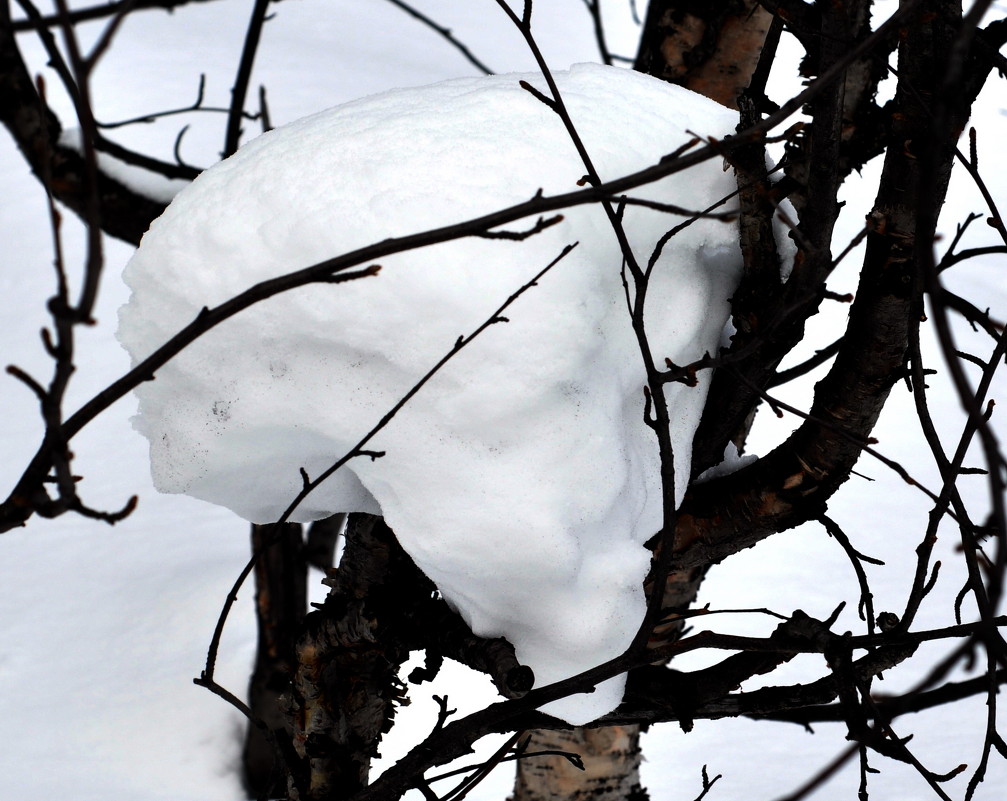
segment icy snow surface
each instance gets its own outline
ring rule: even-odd
[[[150,440],[152,473],[158,490],[206,498],[258,523],[276,519],[301,487],[299,467],[316,476],[357,442],[429,367],[572,241],[579,247],[506,312],[510,322],[493,326],[448,364],[367,447],[386,452],[380,459],[356,458],[308,497],[293,517],[307,521],[339,511],[381,512],[411,555],[480,636],[506,636],[543,686],[621,654],[640,623],[649,553],[642,545],[661,525],[657,441],[643,422],[643,369],[620,278],[621,254],[600,207],[567,209],[564,222],[524,242],[467,239],[384,259],[379,276],[341,285],[312,285],[268,300],[217,327],[142,386],[136,427]],[[124,273],[134,295],[120,313],[120,338],[136,363],[192,319],[201,307],[216,305],[258,282],[374,242],[460,221],[545,193],[571,192],[585,171],[559,118],[517,83],[522,78],[545,90],[539,75],[500,75],[380,94],[309,117],[256,139],[182,191],[151,229]],[[696,95],[631,71],[583,64],[555,77],[602,179],[614,178],[649,165],[696,134],[722,136],[734,129],[734,113]],[[666,246],[648,294],[647,326],[656,358],[685,364],[717,346],[740,265],[732,225],[703,220],[685,229]],[[732,191],[732,177],[717,160],[635,193],[699,210]],[[707,390],[703,385],[671,387],[678,501],[684,492],[692,440]],[[614,678],[592,693],[553,703],[544,709],[573,723],[587,722],[617,706],[623,681]],[[624,221],[636,254],[644,264],[656,240],[682,218],[631,206]]]

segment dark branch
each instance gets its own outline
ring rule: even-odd
[[[464,56],[466,60],[485,75],[496,74],[473,54],[469,48],[455,37],[450,29],[440,26],[433,20],[402,0],[386,0],[391,3],[439,34]]]

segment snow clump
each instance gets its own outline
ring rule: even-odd
[[[542,687],[623,653],[645,613],[643,582],[651,557],[643,543],[660,528],[662,509],[657,440],[644,422],[644,372],[620,277],[622,254],[602,209],[593,205],[566,209],[563,222],[525,241],[469,238],[388,257],[378,276],[337,285],[316,284],[284,293],[238,314],[193,344],[138,389],[137,429],[149,439],[152,476],[160,492],[183,493],[220,504],[257,523],[275,520],[301,488],[301,467],[314,477],[345,453],[462,335],[470,332],[572,241],[580,245],[506,311],[510,322],[493,325],[447,365],[367,447],[386,455],[352,460],[308,497],[292,518],[302,522],[349,510],[383,514],[407,552],[480,636],[506,636]],[[133,296],[120,312],[119,338],[136,364],[197,315],[259,282],[375,242],[476,217],[533,197],[573,191],[586,171],[558,115],[518,84],[521,79],[547,92],[542,76],[531,74],[464,79],[376,95],[317,114],[261,136],[194,180],[151,227],[124,273]],[[736,114],[698,95],[632,71],[583,64],[555,77],[578,130],[604,181],[646,168],[696,135],[723,137],[735,128]],[[699,220],[667,242],[650,284],[646,321],[655,358],[686,364],[717,348],[741,267],[734,226],[721,221]],[[718,158],[630,194],[700,210],[734,191],[733,178]],[[670,385],[677,504],[685,491],[693,439],[709,384],[704,371],[697,387]],[[542,709],[574,724],[583,724],[617,707],[625,684],[621,677]],[[657,240],[683,218],[636,206],[625,208],[625,228],[638,260],[645,265]]]

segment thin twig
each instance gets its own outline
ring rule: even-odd
[[[450,29],[440,25],[430,18],[402,0],[386,0],[391,3],[439,34],[464,56],[474,67],[486,75],[492,75],[496,73],[476,57],[466,45],[455,37]]]
[[[868,632],[871,634],[875,633],[875,620],[873,602],[873,598],[862,562],[867,562],[877,565],[885,564],[879,560],[866,556],[855,549],[846,534],[838,524],[826,515],[822,515],[819,520],[830,536],[837,540],[847,554],[855,571],[861,591],[859,610],[860,618],[868,623]]]

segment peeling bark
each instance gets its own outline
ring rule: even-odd
[[[519,698],[532,686],[531,670],[517,662],[512,646],[502,639],[487,640],[475,636],[456,613],[449,609],[430,580],[412,562],[381,517],[351,513],[345,529],[345,547],[339,563],[324,581],[331,589],[323,605],[306,616],[296,647],[296,666],[288,700],[283,706],[293,733],[294,766],[289,797],[298,801],[322,801],[333,798],[346,798],[367,785],[371,760],[376,756],[382,735],[391,728],[396,705],[409,703],[407,687],[398,677],[399,668],[413,650],[425,650],[428,664],[408,677],[413,684],[432,679],[444,658],[449,657],[490,675],[504,697]]]
[[[567,759],[556,756],[526,758],[521,760],[513,801],[554,801],[559,798],[568,801],[644,801],[648,796],[640,785],[639,768],[641,754],[639,744],[640,726],[630,725],[566,730],[538,730],[529,745],[529,751],[548,750],[563,751],[579,754],[583,759],[583,769],[578,768]]]
[[[380,517],[350,515],[343,558],[328,580],[332,588],[322,608],[308,615],[297,645],[297,661],[290,701],[293,723],[293,745],[300,762],[291,782],[291,799],[310,801],[347,797],[367,785],[371,759],[376,756],[382,734],[390,728],[395,703],[404,697],[396,672],[408,656],[408,637],[396,630],[395,606],[414,595],[399,584],[407,558]]]
[[[646,22],[634,69],[686,87],[735,109],[737,97],[748,85],[758,60],[772,17],[753,0],[652,0],[648,9]]]

